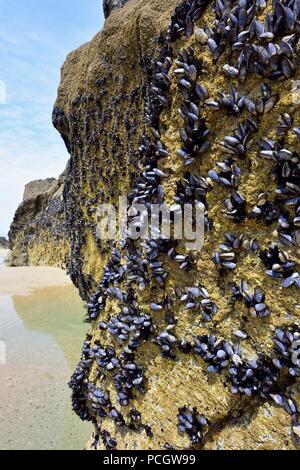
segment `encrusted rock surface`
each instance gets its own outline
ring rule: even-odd
[[[9,265],[16,266],[33,265],[66,267],[70,254],[69,238],[66,231],[65,210],[65,206],[63,198],[64,174],[57,180],[51,177],[50,179],[34,181],[26,185],[24,192],[24,198],[17,210],[10,228],[9,239],[11,252],[9,261]]]
[[[81,417],[95,422],[95,433],[89,443],[89,448],[148,449],[166,448],[187,449],[299,449],[299,388],[297,364],[300,305],[299,290],[289,275],[299,270],[299,247],[293,242],[284,246],[282,239],[291,232],[282,228],[286,221],[255,216],[259,193],[269,192],[270,201],[285,211],[283,202],[288,196],[277,191],[290,175],[289,164],[293,165],[297,177],[299,142],[294,128],[300,127],[300,112],[292,87],[292,79],[299,79],[298,36],[292,54],[288,45],[280,43],[289,58],[282,61],[286,76],[262,77],[270,59],[259,49],[264,65],[260,64],[242,80],[242,73],[225,66],[235,66],[245,37],[241,36],[234,52],[227,42],[219,50],[215,44],[224,33],[221,20],[220,30],[209,43],[214,59],[207,44],[207,27],[213,28],[217,10],[227,13],[222,2],[204,2],[207,8],[198,15],[193,29],[192,19],[187,14],[194,3],[175,0],[129,0],[123,8],[114,12],[107,20],[102,31],[91,41],[69,55],[62,69],[62,78],[53,115],[54,124],[61,134],[71,155],[64,185],[66,221],[71,247],[69,270],[73,281],[88,302],[91,330],[83,349],[83,359],[72,379],[74,408]],[[210,189],[201,193],[211,221],[206,232],[204,249],[189,259],[182,243],[177,249],[184,257],[176,262],[172,253],[159,251],[157,259],[162,265],[152,266],[143,247],[135,260],[139,265],[138,271],[144,282],[128,273],[139,245],[126,244],[111,258],[114,245],[96,238],[97,208],[100,203],[117,203],[119,195],[131,194],[137,179],[144,171],[146,158],[139,146],[144,133],[150,143],[150,159],[154,160],[153,147],[158,150],[158,139],[168,151],[156,164],[169,177],[159,178],[166,203],[173,204],[175,194],[192,181],[183,162],[187,151],[177,151],[191,145],[182,130],[191,119],[197,122],[196,109],[187,117],[187,90],[194,90],[196,79],[203,87],[196,98],[203,122],[210,131],[206,137],[211,146],[189,150],[192,161],[188,171],[204,178],[225,158],[234,158],[240,170],[231,181],[231,186],[219,184],[214,173],[206,183]],[[164,63],[164,72],[169,78],[158,76],[156,84],[165,83],[165,96],[160,95],[162,106],[152,132],[144,117],[145,103],[156,72],[161,73],[162,65],[152,66],[154,57]],[[266,274],[269,243],[276,243],[292,264],[284,268],[273,262],[273,269],[285,273],[277,279]],[[265,155],[259,143],[263,137],[276,140],[275,153],[291,163],[284,166],[284,181],[273,170],[276,162],[262,157],[273,155],[271,144]],[[183,296],[186,287],[205,286],[204,309],[188,310]],[[187,58],[179,52],[193,46],[195,58],[204,61],[199,70],[189,69],[189,84],[179,81],[187,71],[174,73]],[[226,255],[212,257],[216,252],[225,253],[228,248],[223,244],[226,231],[245,237],[239,245],[235,238],[235,257],[221,268],[220,260],[226,261]],[[191,420],[204,416],[207,422],[186,433],[178,429],[178,411],[186,408]],[[251,101],[242,101],[233,109],[215,105],[222,93],[228,95],[233,86],[240,96],[247,96]],[[272,3],[248,1],[239,4],[248,8],[238,18],[242,23],[255,3],[259,21],[272,9]],[[257,121],[257,130],[250,127],[236,153],[236,127],[250,118]],[[177,35],[174,16],[168,42],[166,32],[178,3],[177,16],[183,17],[183,32]],[[281,38],[292,34],[291,16],[288,12],[284,32],[274,39],[277,45]],[[228,199],[234,187],[247,202],[238,200],[238,211]],[[167,350],[161,355],[168,325],[174,351]],[[283,112],[293,118],[292,125],[281,123],[281,136],[276,129]],[[140,337],[135,346],[129,340],[126,322]],[[257,301],[245,299],[249,288],[259,288],[265,295],[256,290]],[[123,318],[129,311],[138,322],[143,317],[143,332],[130,319]],[[257,23],[257,33],[271,41],[270,32],[262,31]],[[212,334],[222,341],[210,344],[206,336]],[[202,127],[194,137],[200,140],[204,132]],[[113,333],[123,329],[119,342]],[[117,324],[115,319],[122,309],[124,314]],[[200,351],[202,343],[212,355]],[[224,148],[225,136],[232,150]],[[161,310],[150,304],[154,302],[163,306]],[[127,405],[127,390],[133,394]],[[277,1],[272,10],[281,11]],[[287,218],[294,217],[293,205]],[[290,188],[297,197],[297,185]],[[285,355],[284,364],[279,361],[283,351]],[[124,377],[127,385],[119,386]],[[238,2],[228,2],[234,8]],[[291,150],[294,161],[289,160]]]
[[[102,31],[91,41],[70,54],[62,68],[61,82],[53,115],[54,126],[59,130],[71,154],[70,170],[66,174],[66,179],[64,193],[67,211],[67,223],[70,231],[72,252],[70,271],[72,279],[84,298],[94,290],[100,280],[102,272],[110,254],[110,248],[108,243],[99,244],[95,238],[97,218],[96,211],[100,203],[117,203],[120,195],[127,195],[136,177],[139,158],[138,148],[144,125],[143,113],[145,93],[149,79],[151,60],[154,52],[159,46],[157,39],[164,26],[169,20],[176,2],[154,1],[150,2],[131,0],[122,9],[118,10],[106,21]]]
[[[67,206],[67,222],[71,232],[71,274],[83,297],[87,298],[98,292],[89,302],[89,314],[94,320],[83,351],[83,359],[72,380],[74,408],[82,418],[94,420],[96,427],[95,434],[89,444],[91,448],[145,449],[166,448],[241,449],[299,449],[298,427],[292,431],[291,413],[297,425],[298,416],[294,409],[299,403],[298,382],[285,374],[250,397],[247,389],[237,394],[232,392],[229,376],[225,369],[219,373],[208,372],[206,363],[194,352],[179,352],[176,345],[174,359],[160,355],[159,340],[155,344],[150,340],[160,335],[172,321],[170,313],[175,317],[174,338],[185,339],[193,344],[197,335],[213,334],[235,345],[241,343],[243,361],[252,359],[261,353],[263,371],[258,380],[259,387],[266,378],[270,360],[274,357],[273,340],[276,328],[299,330],[299,289],[295,286],[284,289],[281,282],[268,276],[256,246],[250,251],[241,252],[236,269],[221,272],[212,259],[226,232],[243,233],[251,240],[255,238],[262,248],[267,248],[270,242],[278,242],[277,222],[267,225],[264,220],[251,217],[249,213],[256,206],[258,195],[266,190],[273,194],[277,182],[269,176],[273,165],[258,157],[259,141],[262,137],[276,138],[275,130],[282,112],[293,116],[295,126],[299,124],[299,112],[292,95],[290,80],[266,80],[271,87],[265,111],[258,116],[258,130],[252,134],[245,158],[237,159],[241,172],[238,189],[247,202],[247,212],[235,221],[220,211],[230,190],[210,181],[213,189],[207,193],[208,217],[214,222],[206,235],[204,250],[195,255],[194,266],[188,273],[162,253],[159,258],[168,274],[166,281],[157,283],[146,273],[145,286],[142,290],[124,275],[118,275],[114,285],[122,290],[106,293],[107,284],[96,290],[113,247],[96,239],[97,203],[117,202],[118,196],[130,193],[136,178],[143,170],[143,161],[137,152],[142,133],[150,134],[144,119],[144,102],[154,73],[150,63],[154,56],[164,60],[169,53],[173,62],[169,75],[171,80],[165,107],[160,114],[159,137],[168,151],[168,156],[159,162],[159,167],[170,176],[162,181],[166,202],[172,203],[178,182],[185,174],[185,168],[177,153],[182,145],[179,132],[183,125],[177,110],[182,106],[182,96],[174,70],[180,49],[192,46],[196,56],[204,61],[198,83],[205,87],[211,101],[234,86],[240,95],[246,95],[253,101],[260,99],[263,80],[253,74],[241,82],[228,77],[223,68],[233,57],[229,48],[224,51],[217,62],[213,62],[202,27],[212,26],[215,14],[210,4],[199,21],[193,35],[189,28],[187,36],[172,42],[173,53],[168,51],[165,36],[159,36],[168,26],[178,1],[132,0],[107,20],[102,33],[69,56],[62,70],[62,80],[53,117],[55,126],[61,133],[72,156],[64,193]],[[251,115],[251,105],[234,116],[204,105],[201,112],[210,131],[210,145],[192,164],[189,171],[205,177],[226,155],[220,143],[227,136],[232,136],[238,124]],[[141,313],[134,315],[151,315],[154,326],[139,343],[129,366],[122,352],[129,340],[116,341],[112,320],[125,306]],[[178,291],[200,284],[204,285],[218,309],[212,320],[205,322],[185,308],[178,298]],[[243,280],[265,292],[265,303],[272,313],[266,317],[254,316],[253,308],[233,299],[231,283]],[[186,407],[205,416],[209,426],[203,440],[178,430],[178,411]],[[136,381],[129,404],[116,384],[120,379],[120,363],[131,391],[132,383],[125,369],[132,366],[137,370]],[[287,129],[285,143],[295,152],[298,148],[297,136]],[[127,246],[120,251],[121,265],[125,267],[133,248]],[[283,246],[290,258],[297,262],[298,248]],[[293,400],[285,404],[288,413],[274,403],[282,400],[281,395]],[[151,311],[150,302],[166,305],[161,311]],[[106,354],[112,354],[114,361],[106,371],[105,360]],[[238,340],[236,329],[246,333],[246,340]],[[119,261],[113,261],[117,273]],[[101,349],[113,345],[115,349]]]

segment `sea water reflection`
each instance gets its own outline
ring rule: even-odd
[[[2,355],[6,354],[0,363],[0,449],[83,449],[92,430],[90,424],[81,422],[71,409],[70,394],[67,383],[79,358],[83,340],[89,326],[83,322],[84,312],[81,300],[75,288],[71,285],[39,287],[26,295],[13,295],[14,288],[12,284],[10,295],[1,295],[1,284],[0,287],[0,338]],[[11,276],[10,268],[1,267],[2,275]]]

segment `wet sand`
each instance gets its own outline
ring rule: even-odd
[[[0,270],[0,295],[28,295],[35,290],[47,287],[66,286],[71,286],[72,284],[70,279],[63,270],[57,268],[41,267],[11,267],[9,268],[5,267]]]
[[[67,384],[81,353],[82,343],[89,326],[84,322],[85,312],[82,301],[73,285],[64,272],[55,268],[11,268],[0,266],[0,422],[0,449],[84,449],[92,429],[91,424],[82,422],[71,410],[70,391]]]

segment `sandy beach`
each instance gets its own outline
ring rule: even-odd
[[[2,264],[0,270],[0,419],[5,425],[0,427],[0,449],[10,450],[15,449],[45,449],[53,450],[68,449],[79,450],[84,448],[93,428],[89,423],[82,423],[72,411],[71,394],[68,383],[81,354],[82,343],[89,327],[84,321],[86,312],[77,291],[64,271],[58,268],[44,267],[8,267]],[[1,262],[8,250],[0,250]]]
[[[28,295],[37,289],[48,287],[71,285],[71,281],[66,272],[59,268],[45,267],[10,267],[2,266],[0,269],[0,295]],[[0,250],[0,257],[4,257],[8,254],[8,250]]]

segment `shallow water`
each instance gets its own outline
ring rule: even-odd
[[[85,312],[76,289],[71,285],[53,287],[39,288],[27,295],[0,295],[0,449],[84,449],[92,429],[91,424],[81,422],[71,409],[70,392],[67,384],[79,358],[83,340],[89,326],[83,322]],[[11,268],[0,267],[6,270]]]

